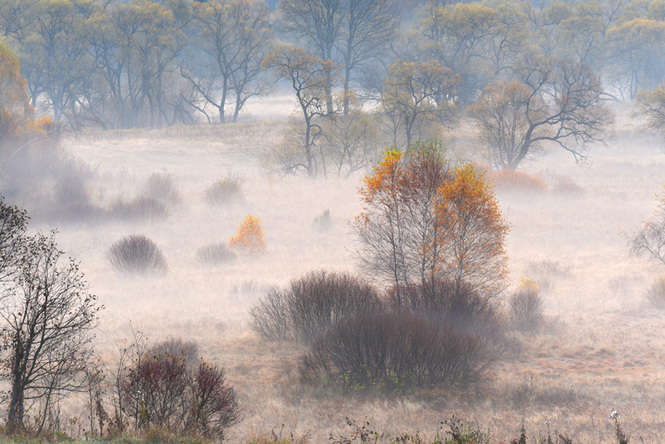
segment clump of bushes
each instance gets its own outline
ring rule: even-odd
[[[109,259],[112,265],[116,270],[127,273],[141,274],[155,272],[165,272],[167,268],[166,260],[158,247],[152,240],[145,236],[141,235],[130,235],[114,243],[109,250]]]
[[[260,221],[257,217],[250,215],[246,216],[246,217],[238,228],[237,234],[229,239],[229,245],[244,252],[253,253],[262,253],[265,249],[265,245],[264,236]]]
[[[458,286],[445,280],[391,289],[383,299],[374,287],[360,278],[351,275],[318,271],[292,281],[286,289],[272,289],[251,312],[254,329],[268,340],[292,340],[308,345],[309,350],[301,361],[300,371],[304,381],[316,385],[341,387],[347,390],[399,390],[414,386],[420,387],[441,384],[451,386],[476,380],[501,350],[503,333],[501,322],[493,304],[464,285]]]
[[[223,243],[219,243],[201,247],[197,252],[197,259],[201,262],[213,265],[218,265],[234,261],[237,257],[235,253],[229,249],[227,245]]]
[[[206,200],[213,205],[224,205],[242,200],[243,195],[241,188],[241,182],[239,178],[230,176],[217,181],[208,188],[205,193]]]
[[[509,302],[510,316],[514,327],[520,331],[531,332],[537,331],[542,327],[543,317],[542,301],[539,295],[539,289],[537,283],[530,279],[523,278],[518,289],[511,296]]]
[[[353,390],[379,389],[404,389],[415,386],[419,387],[443,384],[452,386],[473,381],[480,375],[486,363],[481,355],[482,347],[477,337],[459,332],[450,327],[409,311],[395,311],[361,314],[343,319],[317,338],[302,361],[301,372],[305,380],[325,385],[331,384]]]
[[[665,308],[665,276],[658,279],[649,289],[647,292],[647,298],[655,307],[660,308]]]
[[[481,295],[463,283],[457,285],[454,281],[442,279],[434,279],[430,282],[413,285],[394,287],[388,291],[387,300],[392,310],[407,310],[441,325],[444,325],[460,333],[474,335],[485,343],[492,342],[496,345],[501,342],[503,335],[503,328],[495,306],[487,297]]]
[[[170,340],[162,344],[158,344],[141,354],[122,371],[118,383],[120,406],[123,414],[130,418],[138,430],[146,430],[155,429],[178,433],[185,433],[223,440],[226,429],[238,421],[239,417],[238,403],[233,388],[226,383],[224,371],[220,368],[207,362],[203,359],[193,359],[191,355],[197,350],[195,344],[186,342]]]
[[[304,343],[311,343],[321,333],[348,316],[381,311],[381,302],[375,288],[365,281],[355,276],[344,273],[333,273],[319,271],[309,273],[301,278],[293,280],[286,289],[271,289],[266,296],[251,312],[254,329],[265,338],[273,340],[293,340]]]

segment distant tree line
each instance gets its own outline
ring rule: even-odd
[[[32,106],[49,112],[57,126],[77,130],[90,126],[105,128],[157,127],[201,121],[224,123],[237,120],[249,98],[269,93],[277,77],[293,89],[304,125],[299,125],[298,149],[291,149],[284,170],[304,170],[311,175],[354,169],[358,161],[335,142],[349,166],[340,169],[340,154],[333,155],[324,147],[349,129],[346,122],[331,121],[332,117],[350,115],[370,99],[379,105],[382,134],[390,134],[394,146],[406,146],[440,128],[453,126],[460,115],[477,120],[492,161],[498,167],[515,168],[534,147],[550,141],[579,156],[582,144],[596,139],[609,116],[601,109],[604,100],[632,100],[642,91],[655,88],[665,80],[665,0],[605,0],[558,2],[528,2],[497,0],[479,2],[368,0],[117,0],[1,0],[0,5],[0,38],[18,56]]]

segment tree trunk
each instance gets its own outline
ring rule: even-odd
[[[24,400],[24,389],[22,381],[13,380],[12,386],[8,416],[7,421],[7,431],[11,434],[23,430]]]

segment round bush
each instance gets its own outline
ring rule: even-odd
[[[115,242],[111,247],[109,253],[110,262],[116,270],[128,273],[135,273],[164,272],[167,268],[165,258],[155,243],[144,235],[132,235]]]
[[[513,324],[515,328],[522,331],[533,332],[538,330],[542,327],[543,319],[542,301],[539,295],[537,285],[532,281],[525,281],[515,293],[511,297],[509,301],[510,315]]]
[[[323,271],[309,273],[301,278],[293,280],[285,290],[272,289],[251,312],[254,329],[265,338],[275,340],[289,339],[309,344],[322,332],[346,317],[359,314],[380,311],[382,304],[374,287],[356,276],[344,273],[330,273]]]
[[[208,264],[217,265],[234,261],[237,257],[235,253],[228,248],[226,244],[220,243],[218,244],[214,244],[202,247],[197,252],[197,257],[199,261]]]
[[[216,182],[207,189],[205,195],[208,202],[215,205],[222,205],[238,201],[242,199],[242,194],[240,180],[234,177],[227,177]]]

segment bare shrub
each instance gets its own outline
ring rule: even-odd
[[[129,201],[118,201],[111,207],[110,212],[112,216],[120,219],[132,221],[141,220],[153,220],[162,219],[168,216],[169,212],[167,206],[161,201],[151,197],[138,197]]]
[[[305,381],[316,384],[340,386],[348,390],[389,390],[438,385],[451,386],[468,383],[478,378],[486,367],[488,361],[482,352],[483,348],[475,337],[455,331],[420,315],[406,311],[378,313],[366,313],[349,317],[339,322],[317,338],[301,362],[301,374]]]
[[[346,317],[380,310],[381,304],[377,292],[370,284],[355,276],[344,273],[330,273],[323,271],[309,273],[298,279],[292,280],[285,290],[273,289],[251,312],[255,330],[267,339],[291,339],[305,343],[311,343],[317,335]]]
[[[239,417],[238,406],[234,390],[226,383],[223,370],[201,359],[198,363],[194,357],[197,350],[196,344],[173,339],[151,347],[146,354],[140,354],[123,372],[118,385],[119,396],[124,414],[131,418],[138,430],[145,430],[154,427],[177,433],[196,433],[209,438],[223,439],[226,428],[236,423]]]
[[[290,309],[285,292],[275,288],[270,290],[257,306],[253,307],[250,312],[253,320],[252,326],[256,332],[260,334],[263,338],[270,340],[287,340],[293,338],[293,332],[291,326],[291,320]]]
[[[181,200],[181,196],[170,175],[161,173],[154,173],[147,180],[143,191],[142,196],[160,201],[166,204],[178,204]]]
[[[428,283],[392,288],[387,293],[388,304],[394,311],[407,310],[461,334],[472,335],[489,350],[498,352],[503,341],[504,335],[504,329],[495,305],[489,298],[480,294],[467,285],[457,287],[455,281],[436,279]]]
[[[127,273],[137,273],[162,272],[166,271],[167,267],[165,259],[162,253],[155,243],[144,235],[130,235],[114,243],[109,250],[109,258],[113,267],[119,271]]]
[[[239,178],[231,176],[229,176],[218,181],[211,185],[205,192],[206,200],[210,203],[216,205],[224,205],[242,200],[243,195],[241,188],[241,182]]]
[[[543,322],[543,316],[542,301],[539,295],[538,286],[534,281],[526,279],[522,281],[516,292],[511,295],[509,302],[510,316],[513,326],[520,331],[533,332],[540,330]]]
[[[226,244],[222,243],[218,243],[202,247],[197,252],[197,257],[200,262],[215,265],[231,262],[235,260],[237,256],[234,252],[230,250]]]
[[[665,308],[665,277],[660,277],[649,289],[647,292],[647,298],[655,307],[660,308]]]
[[[199,358],[199,348],[197,343],[193,341],[185,341],[179,338],[170,338],[149,347],[146,353],[147,356],[154,356],[165,357],[170,355],[173,356],[180,356],[189,367],[195,366],[198,362]]]
[[[529,263],[526,268],[526,274],[532,277],[537,284],[540,292],[549,292],[554,286],[554,281],[560,279],[565,279],[571,275],[571,269],[569,265],[562,265],[560,262],[551,260],[538,260]]]
[[[665,265],[665,194],[659,198],[658,207],[656,213],[652,219],[644,223],[643,228],[636,235],[633,240],[631,248],[632,252],[637,255],[645,255]]]

